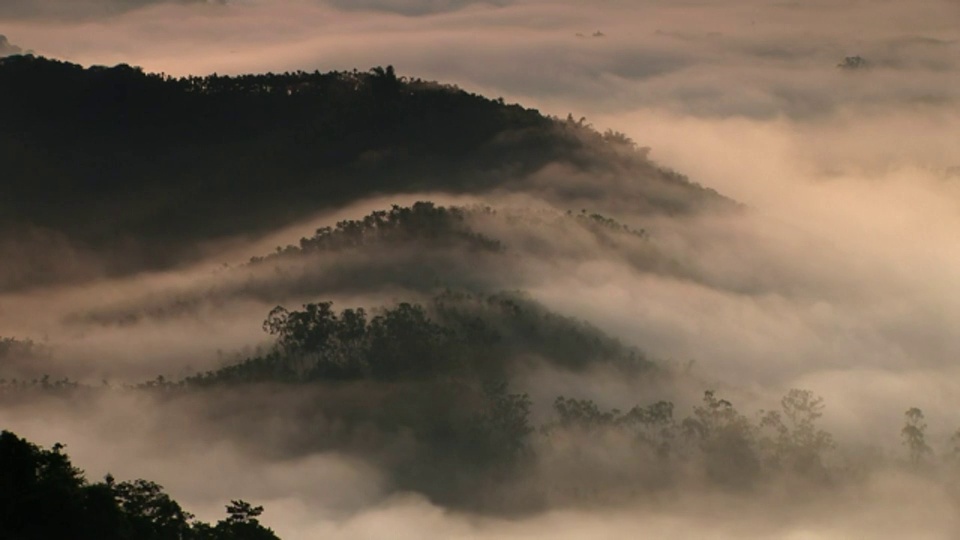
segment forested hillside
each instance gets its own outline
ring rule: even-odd
[[[0,288],[166,267],[198,257],[202,243],[242,234],[255,236],[323,210],[374,195],[418,192],[481,193],[493,190],[542,192],[548,200],[570,204],[603,198],[603,185],[627,186],[623,203],[636,212],[686,213],[726,200],[677,174],[657,167],[621,133],[600,134],[581,121],[553,119],[530,109],[471,94],[452,86],[398,76],[391,67],[354,71],[173,78],[127,66],[89,68],[34,56],[11,56],[0,60],[0,160],[4,165],[4,181],[0,189],[0,250],[21,260],[0,272]],[[599,181],[591,190],[543,181],[539,174],[590,174]],[[40,244],[56,248],[62,264],[53,264],[50,254],[37,249]]]

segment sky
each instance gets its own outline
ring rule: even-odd
[[[697,271],[698,282],[642,273],[588,244],[568,259],[532,259],[516,267],[525,289],[545,306],[578,315],[662,359],[694,364],[697,375],[753,406],[767,406],[789,387],[811,388],[827,399],[826,423],[853,447],[879,437],[896,450],[898,431],[890,429],[909,405],[927,410],[932,436],[942,443],[960,423],[957,406],[960,303],[960,244],[960,2],[953,0],[813,0],[804,2],[747,0],[458,1],[454,0],[234,0],[229,2],[14,0],[0,4],[0,31],[14,47],[86,65],[125,63],[172,75],[367,68],[391,64],[403,76],[437,80],[560,116],[585,117],[597,130],[615,129],[650,149],[653,160],[748,206],[748,214],[734,218],[640,218],[611,202],[608,210],[622,221],[651,231],[662,248]],[[372,538],[388,529],[399,537],[476,538],[523,538],[549,531],[570,536],[636,537],[636,508],[581,513],[564,511],[513,522],[453,515],[413,495],[384,496],[376,473],[341,456],[323,456],[312,462],[273,465],[261,499],[291,538]],[[815,504],[796,513],[745,504],[742,521],[719,518],[707,496],[666,508],[643,508],[643,528],[655,537],[845,538],[851,536],[948,538],[957,531],[950,498],[924,479],[908,478],[885,471],[860,491],[821,502],[828,508],[862,496],[865,507],[833,516]],[[240,325],[262,316],[262,306],[253,302],[205,325],[201,346],[188,340],[152,355],[196,322],[166,321],[145,324],[138,335],[78,332],[72,343],[86,358],[106,357],[118,376],[148,374],[128,353],[142,353],[143,362],[174,361],[193,349],[209,354],[234,342],[253,347]],[[251,458],[234,449],[196,450],[201,459],[179,477],[159,452],[127,440],[105,455],[82,434],[34,418],[18,417],[23,429],[38,436],[75,435],[78,456],[98,471],[127,451],[155,457],[154,471],[200,508],[215,506],[215,494],[191,491],[190,472],[226,455],[226,470],[244,470]],[[52,304],[80,305],[205,286],[209,265],[178,273],[142,276],[75,290],[55,290],[2,300],[41,312]],[[382,198],[320,216],[235,253],[236,261],[264,251],[270,242],[384,205]],[[306,480],[351,485],[351,513],[305,486]],[[631,390],[594,380],[592,397],[614,404]],[[464,200],[433,193],[431,199],[520,205],[528,203],[488,193]],[[112,412],[89,422],[100,431],[134,422]],[[542,393],[579,384],[544,374]],[[328,520],[315,520],[306,501],[331,509]],[[866,60],[859,70],[839,67],[849,56]],[[34,331],[48,330],[61,323],[37,317]],[[343,302],[368,303],[372,298],[349,294]],[[0,311],[0,322],[13,326],[13,317]],[[255,487],[217,483],[216,489]]]

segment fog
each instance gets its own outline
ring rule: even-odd
[[[407,74],[445,81],[565,114],[653,107],[698,116],[819,117],[848,106],[878,109],[896,104],[917,106],[945,104],[955,99],[956,31],[951,22],[958,8],[954,2],[931,0],[910,3],[894,1],[779,4],[757,1],[725,2],[605,2],[602,9],[588,9],[570,2],[350,2],[350,10],[317,1],[274,2],[267,0],[246,0],[221,5],[169,2],[144,2],[145,8],[82,22],[29,19],[6,13],[2,24],[11,40],[45,54],[86,64],[128,62],[172,74],[261,72],[291,69],[343,69],[391,63]],[[868,60],[869,78],[834,68],[848,56],[860,56]],[[422,13],[416,16],[401,15],[410,10]]]
[[[960,425],[956,277],[960,272],[956,233],[960,228],[959,4],[944,0],[775,3],[749,0],[685,2],[608,0],[600,6],[564,1],[461,2],[369,1],[104,2],[12,2],[0,9],[0,30],[24,49],[88,65],[124,62],[173,75],[357,68],[393,64],[401,75],[435,79],[563,117],[583,117],[598,130],[615,129],[649,149],[652,160],[745,205],[740,210],[676,215],[637,211],[629,175],[593,179],[558,166],[535,171],[521,188],[453,196],[442,192],[378,195],[257,238],[240,237],[209,246],[202,262],[172,270],[0,295],[0,336],[32,340],[44,349],[35,357],[6,362],[4,377],[60,376],[117,389],[67,397],[5,398],[0,413],[4,428],[47,445],[60,440],[88,475],[155,479],[199,517],[215,519],[226,499],[242,497],[267,507],[263,520],[284,538],[512,538],[543,537],[810,538],[955,538],[955,465],[936,473],[909,469],[900,436],[905,409],[919,406],[926,414],[928,444],[944,460],[952,456],[949,438]],[[174,380],[255,355],[274,343],[260,328],[271,307],[332,300],[336,309],[425,302],[444,287],[489,293],[519,290],[545,309],[586,321],[665,367],[663,379],[627,377],[604,368],[576,372],[533,359],[513,373],[512,389],[531,395],[535,425],[549,424],[556,395],[595,400],[605,410],[672,400],[678,419],[689,415],[705,390],[716,390],[746,416],[775,408],[789,388],[809,389],[826,400],[821,424],[838,442],[832,458],[845,464],[828,489],[777,477],[746,493],[712,486],[686,461],[662,490],[615,432],[600,444],[586,436],[564,445],[539,439],[538,461],[501,491],[478,490],[475,497],[525,500],[534,491],[546,503],[520,516],[452,505],[395,486],[394,475],[410,441],[381,431],[345,434],[317,420],[336,422],[322,390],[252,389],[246,403],[229,392],[167,397],[120,388],[161,376]],[[470,214],[469,229],[503,243],[503,252],[476,252],[459,245],[374,245],[349,251],[247,262],[339,221],[420,200],[470,208],[488,204],[497,214]],[[611,217],[646,236],[598,234],[575,220],[581,209]],[[586,501],[568,495],[580,481],[609,487],[610,494]],[[855,55],[866,60],[865,68],[838,67]],[[343,390],[346,401],[367,399],[363,390]],[[75,262],[95,269],[85,253]]]

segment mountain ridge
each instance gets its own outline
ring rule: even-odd
[[[355,71],[171,78],[126,65],[88,67],[27,55],[0,58],[0,162],[6,163],[7,177],[0,187],[0,251],[10,259],[21,259],[21,268],[0,272],[0,290],[171,267],[198,259],[201,244],[240,235],[259,236],[324,209],[376,195],[439,191],[464,194],[535,192],[556,203],[574,205],[599,200],[609,187],[623,191],[622,204],[639,213],[691,213],[707,207],[732,205],[728,199],[654,163],[624,135],[610,131],[601,135],[585,123],[545,116],[538,111],[471,94],[453,86],[397,76],[392,67]],[[58,269],[15,238],[30,237],[72,253],[75,261]],[[593,183],[559,181],[561,177],[586,174]]]

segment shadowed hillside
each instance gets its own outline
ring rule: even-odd
[[[616,133],[600,134],[582,122],[545,117],[537,111],[470,94],[454,87],[397,76],[391,67],[362,72],[298,73],[172,78],[127,66],[89,68],[31,56],[0,58],[0,153],[5,178],[0,199],[0,255],[19,262],[2,269],[0,288],[166,267],[197,257],[201,243],[236,235],[263,233],[325,209],[377,194],[434,191],[480,193],[495,190],[536,193],[553,202],[571,204],[606,198],[612,189],[621,193],[620,203],[636,212],[689,212],[723,198],[655,165],[628,138]],[[561,178],[589,174],[591,182],[561,182]]]
[[[252,258],[248,264],[220,270],[211,280],[189,288],[156,293],[150,297],[128,296],[113,304],[83,306],[83,311],[64,315],[67,322],[126,326],[148,319],[168,319],[195,313],[204,307],[243,299],[275,304],[343,292],[367,293],[392,288],[430,295],[439,288],[449,287],[484,293],[529,286],[541,277],[533,271],[523,269],[525,260],[581,261],[585,250],[596,249],[597,256],[621,257],[636,270],[696,278],[659,249],[644,230],[636,230],[600,214],[498,210],[491,207],[445,207],[421,200],[406,208],[395,204],[390,210],[377,210],[357,220],[346,220],[316,230],[312,236],[301,238],[296,245],[278,246],[273,254]]]

